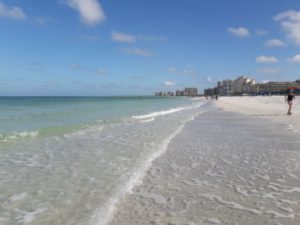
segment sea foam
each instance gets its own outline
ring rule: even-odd
[[[28,131],[18,132],[14,132],[7,134],[1,134],[0,132],[0,143],[3,142],[1,143],[13,141],[17,139],[30,137],[34,137],[38,136],[39,132],[39,131],[35,130],[37,131]]]
[[[183,107],[174,108],[166,110],[154,112],[148,114],[133,116],[130,118],[137,119],[147,119],[154,118],[158,116],[161,116],[178,112],[184,110],[192,109],[195,108],[199,107],[205,103],[200,102],[202,103],[197,103],[191,106]]]

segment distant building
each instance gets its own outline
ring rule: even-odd
[[[296,91],[300,91],[300,82],[294,81],[296,82],[290,82],[286,81],[284,82],[275,82],[261,83],[255,84],[252,90],[252,93],[255,94],[285,94],[288,90],[292,90],[292,89]]]
[[[167,92],[155,92],[154,95],[157,96],[175,96],[174,92],[169,91]]]
[[[167,96],[174,96],[174,93],[169,91],[168,93],[167,91]]]
[[[207,95],[217,95],[228,96],[232,95],[251,94],[249,93],[253,92],[253,87],[256,81],[245,76],[241,76],[234,80],[228,80],[218,81],[216,89],[218,90],[206,90],[206,92],[210,94]]]
[[[255,84],[255,80],[249,78],[245,76],[241,76],[237,78],[237,79],[233,81],[232,88],[232,93],[233,95],[250,94],[252,89],[253,89],[253,85]]]
[[[184,91],[184,95],[187,96],[197,96],[198,94],[198,89],[196,88],[185,88]]]
[[[219,93],[218,92],[218,88],[216,87],[214,88],[204,89],[204,94],[205,96],[209,96],[218,95]]]
[[[217,86],[218,90],[218,94],[223,96],[227,96],[232,95],[233,91],[232,87],[233,85],[233,80],[222,80],[224,81],[219,81]]]
[[[176,90],[176,96],[184,96],[184,91],[180,90]]]
[[[267,92],[266,89],[266,84],[264,83],[255,83],[257,84],[253,85],[251,92],[253,94],[259,94],[261,95],[266,93]]]
[[[274,82],[260,83],[256,83],[255,80],[249,78],[245,76],[241,76],[234,80],[228,80],[218,81],[217,87],[212,88],[204,89],[204,95],[208,96],[217,95],[241,95],[245,94],[252,95],[278,94],[285,94],[289,90],[294,90],[296,94],[300,94],[300,79],[293,82],[286,81],[282,82],[278,82],[272,81]]]
[[[300,88],[300,85],[295,82],[270,82],[266,83],[266,91],[270,94],[282,94],[286,92],[287,90],[292,89],[296,89]]]
[[[175,95],[178,96],[192,96],[192,97],[194,96],[198,96],[198,89],[196,88],[186,88],[183,90],[176,90]]]

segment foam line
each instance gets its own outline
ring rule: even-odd
[[[125,184],[125,188],[123,188],[112,198],[108,202],[103,208],[96,209],[90,220],[88,224],[91,225],[107,225],[111,220],[116,210],[116,205],[128,194],[132,193],[133,188],[141,184],[144,176],[145,176],[146,172],[151,166],[153,161],[158,158],[165,153],[172,139],[176,137],[182,130],[187,122],[194,120],[194,118],[202,112],[200,112],[191,118],[185,121],[183,125],[182,125],[172,134],[165,140],[158,151],[152,154],[144,164],[130,177],[129,181]]]
[[[165,115],[174,113],[184,110],[191,109],[199,107],[203,104],[205,103],[198,103],[193,106],[184,107],[174,108],[167,110],[160,111],[154,112],[147,114],[135,116],[132,116],[133,119],[141,119],[156,118],[154,117]]]
[[[9,134],[1,134],[0,132],[0,142],[2,142],[2,143],[11,141],[21,138],[34,137],[38,136],[39,132],[40,131],[25,131],[21,132],[13,132]]]

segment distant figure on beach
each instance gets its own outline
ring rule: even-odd
[[[290,115],[292,114],[291,112],[293,101],[295,98],[295,94],[294,96],[293,90],[290,90],[287,96],[286,95],[286,100],[289,106],[288,113],[286,113]]]
[[[217,95],[216,95],[215,98],[217,101],[219,96]]]

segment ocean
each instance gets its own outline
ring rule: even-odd
[[[120,199],[131,191],[133,187],[139,184],[153,160],[165,152],[170,141],[184,126],[187,121],[191,120],[200,113],[204,100],[200,98],[174,97],[0,97],[0,225],[28,224],[33,225],[76,225],[104,225],[110,220]]]

